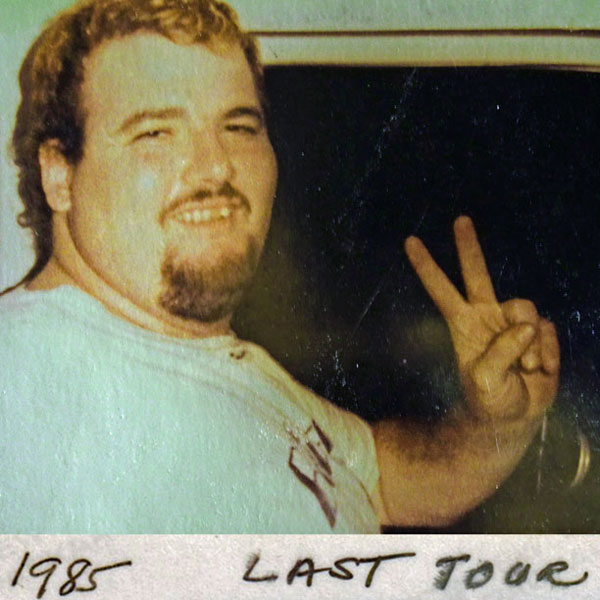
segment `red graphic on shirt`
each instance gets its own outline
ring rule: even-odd
[[[288,464],[294,474],[317,498],[332,529],[336,524],[337,510],[334,492],[335,485],[329,459],[333,445],[328,437],[313,419],[311,426],[304,433],[303,439],[288,430],[294,442],[290,450]]]

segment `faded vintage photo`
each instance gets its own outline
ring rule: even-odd
[[[206,0],[61,0],[33,19],[38,3],[6,10],[28,41],[17,53],[4,33],[5,55],[14,58],[2,121],[0,264],[0,527],[2,533],[480,533],[598,533],[600,383],[596,357],[600,274],[599,211],[599,98],[597,32],[543,27],[520,45],[519,20],[473,12],[470,32],[446,18],[387,28],[388,16],[363,15],[347,27],[317,18],[313,1],[286,15],[267,3]],[[472,40],[490,38],[489,58],[483,61]],[[429,35],[439,37],[440,55],[425,44]],[[487,18],[499,31],[483,28]]]

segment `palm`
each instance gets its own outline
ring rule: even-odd
[[[469,406],[474,414],[481,418],[500,418],[535,417],[542,413],[551,402],[556,392],[558,377],[559,350],[553,326],[547,321],[540,319],[532,303],[525,300],[512,300],[502,304],[498,303],[472,223],[467,217],[460,217],[455,224],[455,236],[466,292],[466,299],[461,295],[437,265],[418,238],[408,238],[406,248],[409,258],[422,282],[448,324]]]
[[[454,319],[448,323],[456,353],[460,360],[460,366],[469,364],[483,353],[489,345],[493,338],[506,329],[507,325],[500,306],[497,302],[489,303],[466,304],[463,311]]]

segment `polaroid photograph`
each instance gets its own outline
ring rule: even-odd
[[[2,598],[56,598],[89,591],[99,598],[303,597],[306,593],[384,598],[462,597],[473,589],[481,597],[594,598],[599,586],[593,564],[600,525],[600,375],[597,362],[600,204],[600,19],[590,3],[534,5],[468,2],[209,0],[11,0],[0,6],[0,103],[0,557]]]

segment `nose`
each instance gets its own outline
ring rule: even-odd
[[[217,190],[225,183],[230,181],[234,173],[232,162],[228,150],[217,132],[205,128],[189,136],[190,137],[187,150],[183,159],[183,181],[186,186],[192,189],[207,187]]]

